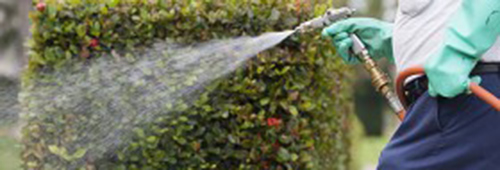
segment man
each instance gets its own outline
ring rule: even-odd
[[[372,57],[377,58],[387,57],[395,63],[399,72],[410,67],[419,66],[424,66],[427,75],[415,78],[405,84],[408,100],[412,102],[404,121],[382,153],[379,162],[379,169],[385,170],[440,169],[448,170],[467,169],[479,170],[500,169],[500,112],[496,111],[490,106],[468,92],[468,84],[472,81],[476,82],[497,96],[500,96],[500,0],[399,0],[399,9],[394,25],[373,19],[361,18],[353,18],[334,24],[323,31],[323,35],[333,38],[333,43],[341,57],[348,63],[355,63],[359,62],[349,53],[353,43],[349,38],[349,34],[357,34],[367,46]]]

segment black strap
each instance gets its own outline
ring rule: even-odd
[[[500,73],[500,63],[478,63],[474,69],[472,70],[471,75],[475,75],[487,73]]]
[[[428,80],[426,76],[421,76],[423,77],[416,78],[416,79],[409,82],[405,85],[404,89],[407,100],[410,104],[414,102],[423,94],[427,91],[428,87]],[[478,63],[475,67],[471,73],[471,75],[476,75],[490,73],[500,73],[500,63]]]

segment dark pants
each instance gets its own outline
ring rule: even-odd
[[[379,164],[378,169],[383,170],[491,170],[500,169],[500,113],[487,104],[473,95],[461,95],[451,99],[430,97],[427,93],[423,93],[409,108],[405,119],[394,135],[390,142],[383,151],[379,160]],[[496,96],[500,96],[500,73],[487,73],[481,74],[482,80],[480,85],[491,92]]]

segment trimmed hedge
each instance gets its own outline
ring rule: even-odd
[[[9,125],[18,121],[19,110],[19,104],[17,100],[17,95],[19,91],[19,83],[18,81],[11,78],[0,76],[0,127],[7,125]]]
[[[257,35],[272,31],[281,31],[293,28],[303,21],[322,14],[329,7],[328,0],[309,1],[281,0],[276,1],[262,0],[99,0],[47,0],[40,2],[34,0],[35,10],[30,15],[33,22],[29,66],[24,74],[21,101],[28,123],[24,129],[24,150],[22,155],[25,169],[346,169],[349,159],[349,140],[346,131],[346,115],[349,111],[349,101],[345,98],[349,92],[346,84],[340,81],[347,75],[345,66],[339,61],[332,59],[333,51],[328,42],[320,39],[318,32],[297,36],[268,51],[263,52],[240,69],[205,89],[199,100],[191,107],[177,110],[178,114],[158,118],[154,123],[137,127],[133,139],[122,149],[98,158],[91,154],[93,150],[98,150],[100,146],[80,145],[85,139],[78,133],[85,133],[77,127],[89,125],[100,119],[97,113],[71,111],[37,105],[36,91],[44,89],[43,84],[34,83],[41,81],[50,83],[53,79],[49,75],[55,70],[73,63],[84,63],[106,56],[114,50],[127,51],[149,47],[158,39],[170,38],[179,43],[188,44],[210,40],[246,35]]]

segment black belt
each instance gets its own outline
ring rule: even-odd
[[[489,73],[499,73],[500,71],[500,63],[478,63],[474,69],[472,70],[471,75],[475,75]]]
[[[417,78],[407,83],[404,87],[405,94],[408,102],[411,104],[416,101],[416,100],[428,90],[428,80],[426,76],[424,76]],[[500,73],[500,63],[478,63],[475,68],[471,71],[471,75],[475,75],[491,73]]]

